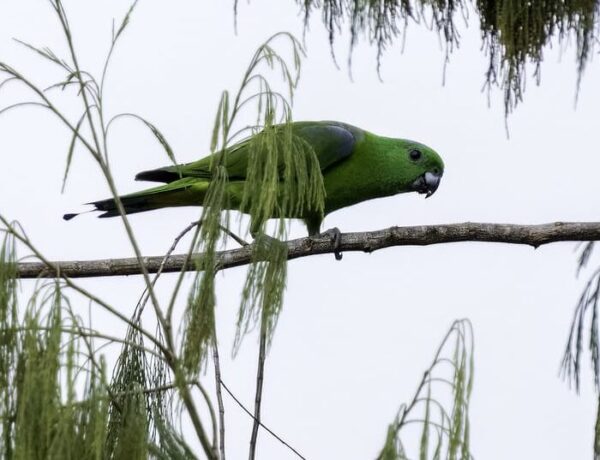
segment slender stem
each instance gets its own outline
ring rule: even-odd
[[[170,325],[175,303],[177,297],[183,281],[185,273],[188,269],[184,268],[188,266],[191,259],[199,237],[200,237],[201,225],[197,225],[195,231],[187,253],[185,256],[185,266],[179,268],[179,275],[175,284],[167,310],[167,321]]]
[[[255,460],[257,443],[258,429],[261,422],[261,410],[262,394],[264,378],[264,368],[266,356],[266,332],[264,320],[261,323],[258,364],[257,366],[256,389],[255,397],[254,418],[250,442],[249,456],[249,460]]]
[[[156,352],[143,346],[124,339],[94,331],[89,331],[75,325],[74,329],[65,327],[59,328],[60,332],[76,336],[92,338],[96,338],[110,342],[125,344],[125,345],[142,350],[163,360],[163,356]],[[35,327],[20,327],[0,328],[0,332],[4,333],[7,332],[23,332],[32,330],[37,331],[49,331],[55,329],[50,327],[40,326]]]
[[[153,287],[162,273],[166,263],[169,258],[176,248],[181,239],[193,228],[201,223],[200,219],[191,223],[180,232],[176,237],[173,242],[171,246],[163,257],[155,276],[151,283]],[[140,316],[149,298],[148,288],[146,288],[142,294],[138,303],[138,317]],[[166,317],[166,323],[170,327],[171,319],[169,311]]]
[[[93,139],[97,155],[100,157],[101,147],[94,123],[92,117],[91,112],[89,109],[90,105],[88,101],[85,85],[79,65],[76,52],[75,51],[70,28],[67,21],[66,14],[62,6],[61,2],[57,0],[57,12],[63,28],[74,67],[76,76],[79,82],[80,88],[80,93],[86,110],[86,114]]]
[[[107,163],[102,158],[102,148],[95,124],[93,120],[82,74],[76,54],[68,21],[60,0],[56,0],[57,12],[65,34],[71,57],[77,78],[80,84],[80,94],[86,110],[87,119],[94,143],[96,155],[94,155],[102,171],[109,186],[111,193],[115,199],[116,204],[127,234],[135,254],[141,265],[143,258],[140,249],[128,220]],[[151,283],[148,271],[142,265],[142,274],[151,299],[153,304],[156,316],[163,329],[167,331],[167,326],[166,321]],[[167,344],[171,352],[175,350],[170,336],[167,332],[166,338]],[[106,150],[103,155],[107,158]],[[100,105],[99,110],[103,110]]]
[[[205,401],[210,414],[212,430],[212,447],[215,451],[218,444],[217,433],[217,421],[213,406],[208,393],[206,389],[201,384],[199,380],[195,380],[194,384],[198,389],[201,393]]]
[[[136,256],[142,265],[142,256],[128,221],[125,216],[122,204],[118,198],[117,192],[109,170],[102,160],[101,149],[95,126],[91,113],[91,106],[88,100],[85,85],[74,48],[72,37],[66,14],[62,6],[61,0],[56,0],[54,6],[64,31],[73,62],[76,76],[80,86],[80,93],[86,109],[85,113],[91,130],[94,142],[93,147],[52,103],[40,89],[9,66],[2,64],[1,69],[17,78],[24,83],[36,93],[47,105],[50,110],[58,116],[83,144],[90,152],[101,168],[116,202],[118,210],[122,216],[128,237],[130,238]],[[164,322],[164,318],[161,311],[155,294],[150,284],[149,277],[147,272],[142,266],[142,271],[152,299],[159,322]]]
[[[220,227],[223,232],[227,235],[229,236],[235,241],[242,247],[249,246],[249,243],[244,240],[226,227],[221,225]]]
[[[213,359],[215,371],[215,387],[219,412],[219,447],[221,460],[225,460],[225,412],[221,388],[222,375],[221,372],[216,327],[215,323],[213,334]]]

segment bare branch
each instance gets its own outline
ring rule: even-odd
[[[387,229],[369,232],[343,233],[341,237],[340,251],[347,252],[355,251],[368,253],[381,249],[394,246],[420,246],[458,242],[491,242],[526,245],[536,248],[545,244],[564,241],[600,241],[600,222],[556,222],[547,224],[527,225],[479,223],[465,223],[403,227],[391,227]],[[97,260],[53,262],[54,271],[49,268],[49,264],[34,262],[23,262],[18,264],[17,271],[19,278],[51,278],[56,276],[57,270],[60,274],[71,278],[134,275],[143,273],[137,258]],[[303,238],[288,241],[288,260],[320,254],[334,253],[338,249],[328,235]],[[170,255],[163,265],[164,256],[148,257],[140,258],[148,273],[157,273],[161,267],[163,273],[185,270],[192,271],[196,269],[195,261],[203,255],[197,254],[190,258],[185,254]],[[253,251],[253,244],[240,248],[218,252],[215,257],[220,270],[252,263]]]

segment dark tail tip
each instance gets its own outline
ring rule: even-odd
[[[63,219],[66,221],[68,221],[79,215],[79,213],[68,213],[63,215]]]
[[[140,181],[144,181],[161,182],[168,183],[172,182],[181,178],[181,175],[177,172],[170,171],[167,167],[162,169],[159,169],[146,171],[142,171],[135,176],[135,180]]]

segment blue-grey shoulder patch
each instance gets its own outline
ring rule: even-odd
[[[322,171],[337,163],[344,160],[352,154],[355,144],[357,140],[355,134],[344,125],[336,122],[320,122],[323,124],[302,127],[297,133],[311,144],[314,149],[320,164]]]

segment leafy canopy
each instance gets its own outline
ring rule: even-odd
[[[460,44],[460,35],[457,29],[457,21],[469,22],[472,9],[478,17],[484,51],[488,58],[488,67],[485,73],[485,84],[488,89],[496,85],[503,90],[506,114],[510,112],[523,98],[528,64],[533,68],[533,75],[539,83],[543,52],[556,39],[561,46],[574,39],[576,46],[576,61],[579,80],[593,53],[593,46],[600,36],[600,2],[596,0],[475,0],[471,2],[465,0],[296,0],[304,14],[304,23],[307,28],[311,17],[318,11],[329,34],[331,46],[342,30],[347,29],[350,35],[350,57],[354,46],[362,36],[378,49],[377,64],[379,68],[384,50],[404,34],[410,23],[418,23],[428,27],[439,34],[445,45],[447,59],[450,52]]]

